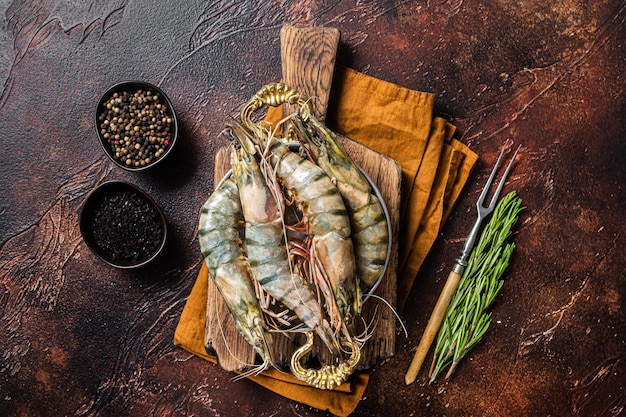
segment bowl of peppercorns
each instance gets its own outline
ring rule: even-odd
[[[167,236],[167,223],[162,211],[150,196],[136,186],[123,181],[109,181],[100,185],[89,193],[81,210],[79,222],[81,233],[86,244],[95,254],[108,264],[118,268],[128,269],[141,267],[151,262],[163,251]]]
[[[133,81],[118,83],[106,91],[98,102],[96,113],[96,126],[99,139],[104,150],[113,162],[122,168],[131,171],[138,171],[150,168],[164,160],[171,152],[177,140],[178,132],[177,118],[170,100],[160,88],[147,82]]]

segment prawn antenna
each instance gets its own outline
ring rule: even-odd
[[[397,312],[389,302],[382,297],[375,294],[370,294],[369,297],[371,297],[381,301],[390,309],[400,324],[404,332],[406,338],[408,338],[408,332],[401,318]]]

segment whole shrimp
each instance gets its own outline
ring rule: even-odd
[[[315,161],[336,184],[345,202],[351,224],[357,272],[359,279],[361,291],[365,294],[374,291],[385,270],[386,261],[390,247],[390,239],[387,220],[383,206],[372,190],[369,181],[353,161],[335,135],[314,117],[306,106],[302,106],[300,110],[302,114],[292,118],[292,123],[295,128],[291,130]]]
[[[240,195],[240,199],[245,222],[245,248],[253,276],[259,283],[265,292],[294,312],[305,325],[316,332],[323,342],[336,357],[340,356],[340,345],[325,317],[314,292],[298,273],[294,272],[288,259],[288,251],[284,226],[284,208],[282,194],[277,184],[273,183],[263,172],[255,156],[258,153],[249,135],[241,125],[231,125],[225,131],[232,141],[231,164]]]
[[[322,169],[310,161],[291,151],[289,147],[272,135],[262,126],[256,125],[251,128],[256,129],[251,136],[264,151],[264,156],[272,167],[279,181],[285,189],[289,191],[302,212],[309,237],[309,255],[312,277],[324,293],[329,286],[331,294],[325,293],[326,306],[333,328],[347,331],[345,324],[351,322],[352,317],[359,314],[361,309],[361,298],[356,271],[350,224],[346,211],[345,205],[337,188]]]
[[[238,228],[241,223],[241,214],[242,210],[237,185],[232,177],[227,177],[218,186],[202,207],[200,215],[198,235],[201,251],[209,271],[210,275],[232,315],[235,325],[244,338],[249,342],[260,356],[263,362],[254,370],[260,372],[268,368],[273,361],[272,339],[263,326],[263,318],[254,289],[248,261],[242,254],[241,241]]]

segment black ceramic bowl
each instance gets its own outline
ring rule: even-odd
[[[178,126],[176,114],[170,100],[162,90],[156,86],[146,82],[132,81],[117,84],[106,91],[98,102],[95,117],[95,124],[99,141],[105,152],[113,162],[123,169],[131,171],[140,171],[153,167],[162,161],[170,154],[178,138]]]
[[[90,249],[105,262],[117,268],[128,269],[144,266],[156,258],[163,250],[167,236],[167,229],[166,220],[161,210],[150,196],[132,184],[119,181],[111,181],[102,184],[95,188],[87,197],[80,214],[80,230],[84,240]]]

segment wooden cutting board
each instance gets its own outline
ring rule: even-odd
[[[367,369],[394,355],[396,332],[396,318],[392,310],[396,304],[396,295],[400,198],[401,168],[397,162],[345,137],[341,137],[344,146],[353,159],[369,176],[379,189],[389,211],[392,234],[389,266],[375,294],[386,302],[372,297],[364,304],[362,317],[365,323],[375,323],[372,335],[363,348],[360,369]],[[281,54],[284,82],[312,98],[312,106],[317,117],[324,121],[339,41],[339,30],[332,28],[298,28],[287,26],[281,30]],[[209,279],[207,309],[207,323],[205,331],[205,348],[217,356],[220,366],[229,371],[242,371],[248,369],[255,359],[255,352],[237,331],[227,308],[221,300],[219,293]],[[288,335],[274,334],[275,360],[278,367],[285,370],[293,353],[304,341],[303,335],[294,334]],[[230,149],[226,147],[219,150],[215,158],[215,184],[230,171]],[[316,346],[313,353],[323,363],[328,363],[330,358],[325,348]]]

